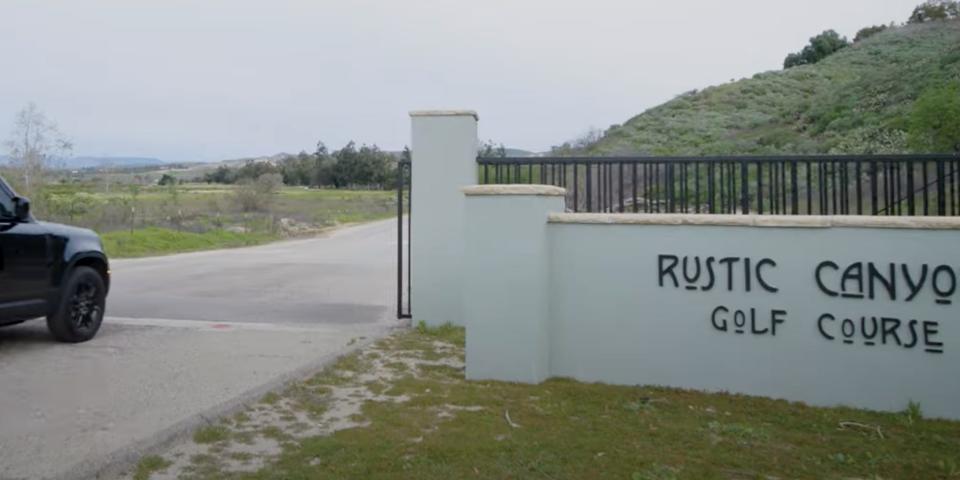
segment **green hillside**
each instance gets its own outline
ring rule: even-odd
[[[757,74],[752,78],[684,94],[631,119],[623,125],[611,127],[602,138],[587,149],[590,154],[695,155],[857,153],[910,153],[907,140],[908,120],[915,101],[924,91],[960,80],[960,21],[953,20],[911,25],[891,28],[849,46],[816,64]]]

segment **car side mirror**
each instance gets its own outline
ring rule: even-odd
[[[13,200],[14,211],[14,215],[17,221],[22,222],[28,222],[30,219],[30,203],[29,199],[22,197],[15,197]]]

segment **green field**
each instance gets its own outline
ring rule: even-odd
[[[128,185],[112,185],[110,189],[95,183],[63,183],[47,185],[34,199],[34,212],[39,219],[90,228],[101,234],[108,254],[113,258],[138,257],[200,250],[254,245],[285,238],[311,236],[338,225],[386,218],[396,214],[396,193],[391,191],[317,189],[284,187],[267,199],[256,209],[243,209],[237,199],[237,187],[224,185],[186,184],[169,187],[157,186],[135,187]]]

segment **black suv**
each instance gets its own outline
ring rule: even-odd
[[[110,280],[108,262],[99,237],[91,230],[38,221],[30,214],[29,201],[16,195],[12,188],[0,177],[0,326],[15,324],[37,317],[46,317],[49,330],[57,340],[65,342],[82,342],[93,338],[99,329],[105,312],[105,302]]]

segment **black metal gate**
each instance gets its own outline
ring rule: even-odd
[[[411,318],[411,308],[410,304],[411,292],[411,257],[410,253],[411,237],[411,228],[412,194],[411,183],[412,175],[411,160],[403,159],[398,163],[397,172],[397,231],[397,319],[404,319]],[[405,196],[407,200],[406,207],[404,201]]]

